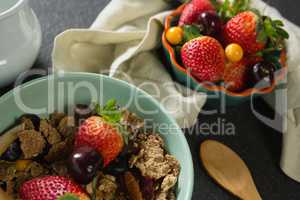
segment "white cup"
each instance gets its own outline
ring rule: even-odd
[[[41,42],[41,30],[40,25],[36,16],[33,11],[28,4],[28,0],[0,0],[0,87],[6,86],[14,81],[18,76],[18,75],[32,67],[37,57],[40,48]]]

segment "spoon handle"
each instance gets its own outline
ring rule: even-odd
[[[262,200],[262,199],[259,195],[259,194],[252,193],[254,194],[250,195],[248,193],[248,196],[242,200]]]
[[[248,186],[240,196],[244,198],[241,199],[246,200],[262,200],[262,198],[258,192],[254,183],[253,181],[251,185],[250,183]]]

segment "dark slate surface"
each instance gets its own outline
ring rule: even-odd
[[[283,174],[279,167],[280,154],[281,150],[281,133],[275,131],[262,124],[252,113],[248,102],[234,108],[228,108],[226,114],[205,115],[201,113],[199,116],[198,125],[206,123],[211,125],[219,119],[234,124],[236,128],[234,136],[208,136],[199,131],[199,126],[192,129],[192,134],[186,134],[194,158],[195,170],[195,185],[194,189],[193,200],[231,200],[236,199],[214,183],[211,178],[207,176],[199,160],[199,145],[204,139],[212,138],[221,141],[229,146],[239,153],[246,162],[252,172],[259,191],[264,199],[269,200],[295,200],[300,198],[300,185]],[[43,42],[40,54],[35,66],[38,68],[46,68],[51,67],[51,62],[50,58],[54,36],[68,28],[86,28],[91,24],[97,15],[110,0],[30,0],[30,3],[38,16],[42,26],[43,34]],[[292,21],[300,25],[300,15],[298,9],[300,6],[300,1],[292,0],[268,0],[267,2],[275,6],[288,18]],[[258,99],[255,104],[258,110],[268,116],[272,115],[272,111],[264,104],[262,100]],[[0,90],[1,95],[10,88]]]

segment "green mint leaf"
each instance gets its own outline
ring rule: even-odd
[[[104,109],[108,110],[112,110],[115,109],[116,105],[117,105],[117,101],[114,99],[110,99],[110,101],[109,99],[104,107]]]
[[[57,200],[80,200],[79,197],[69,193],[66,194],[58,198]]]
[[[117,103],[115,99],[110,99],[112,100],[107,101],[106,106],[105,104],[102,108],[99,104],[96,105],[95,110],[98,115],[99,115],[106,121],[114,124],[115,123],[119,123],[122,117],[122,113],[118,107]]]
[[[128,138],[129,134],[126,127],[120,123],[123,115],[122,111],[120,110],[115,99],[112,99],[108,101],[107,102],[102,108],[98,103],[95,107],[95,110],[97,114],[103,118],[107,123],[109,123],[117,129],[122,136],[124,140],[125,143],[128,144]]]
[[[183,25],[184,37],[184,42],[187,42],[202,35],[201,32],[201,27],[194,25],[185,25],[184,27]]]

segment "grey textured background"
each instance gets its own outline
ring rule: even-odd
[[[279,167],[279,163],[281,147],[281,134],[267,127],[257,120],[250,110],[249,102],[234,108],[229,108],[225,114],[220,114],[209,116],[201,114],[199,116],[198,124],[205,123],[211,124],[218,119],[224,119],[228,122],[234,123],[236,127],[236,135],[232,136],[206,136],[195,129],[192,134],[186,134],[193,155],[195,168],[195,185],[194,189],[193,200],[231,200],[236,198],[232,196],[215,184],[209,176],[205,173],[199,160],[199,145],[204,139],[212,138],[223,142],[238,152],[248,165],[253,174],[258,189],[264,199],[269,200],[295,200],[300,199],[300,184],[295,182],[284,175]],[[41,23],[43,32],[43,42],[40,54],[35,66],[39,68],[46,68],[51,66],[50,56],[53,45],[53,40],[56,35],[68,28],[87,28],[93,21],[98,14],[110,0],[30,0],[31,5],[35,11]],[[296,0],[267,0],[268,3],[277,7],[285,17],[300,25],[300,14],[298,10],[300,6],[300,1]],[[272,115],[272,111],[259,98],[256,103],[257,109],[266,115]],[[10,87],[0,90],[0,94],[2,94],[12,87]]]

